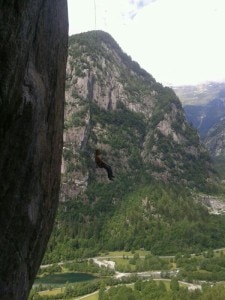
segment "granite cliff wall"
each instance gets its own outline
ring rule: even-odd
[[[0,300],[27,299],[29,292],[42,259],[52,228],[57,207],[60,181],[60,173],[63,127],[64,91],[67,52],[68,32],[67,0],[14,0],[6,1],[0,0],[0,147],[0,279]]]

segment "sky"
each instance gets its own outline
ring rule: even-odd
[[[164,85],[181,85],[202,83],[206,81],[225,81],[225,0],[68,0],[69,26],[69,35],[75,34],[92,30],[102,30],[108,32],[116,41],[125,53],[132,57],[132,59],[138,62],[140,66],[152,75],[156,80]]]

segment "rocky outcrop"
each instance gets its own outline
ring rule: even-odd
[[[198,196],[198,201],[204,205],[208,210],[210,214],[219,215],[224,215],[225,213],[225,204],[224,199],[218,197],[207,195],[202,194]]]
[[[39,0],[35,1],[27,0],[0,1],[0,4],[0,126],[0,246],[1,250],[0,259],[0,300],[14,300],[27,299],[29,292],[42,259],[52,228],[58,201],[62,144],[64,92],[68,32],[67,5],[65,0]]]

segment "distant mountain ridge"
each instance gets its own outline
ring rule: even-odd
[[[201,137],[204,138],[207,134],[210,129],[225,118],[225,83],[209,82],[211,83],[207,83],[194,86],[179,86],[173,88],[175,92],[181,101],[185,111],[188,120],[198,131]]]
[[[174,86],[172,87],[176,94],[182,102],[183,106],[192,105],[200,106],[204,106],[216,98],[221,97],[220,92],[224,93],[223,92],[225,88],[225,82],[207,82],[205,83],[193,85],[186,85]]]
[[[174,90],[179,97],[183,105],[187,119],[198,131],[200,135],[202,141],[208,149],[211,156],[215,163],[217,169],[225,179],[225,122],[225,83],[215,83],[207,83],[202,85],[190,86],[185,86],[175,87]]]
[[[211,99],[213,100],[207,103],[208,104],[197,106],[199,105],[188,105],[184,106],[184,108],[187,118],[192,125],[198,130],[200,135],[202,138],[206,137],[210,129],[211,129],[221,121],[225,118],[225,89],[222,96],[217,98]]]

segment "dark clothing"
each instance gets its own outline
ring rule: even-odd
[[[99,156],[100,153],[99,150],[96,150],[95,157],[95,161],[97,165],[99,168],[103,168],[107,171],[108,177],[110,180],[114,180],[112,179],[114,178],[111,166],[107,164],[103,161],[101,159]]]

